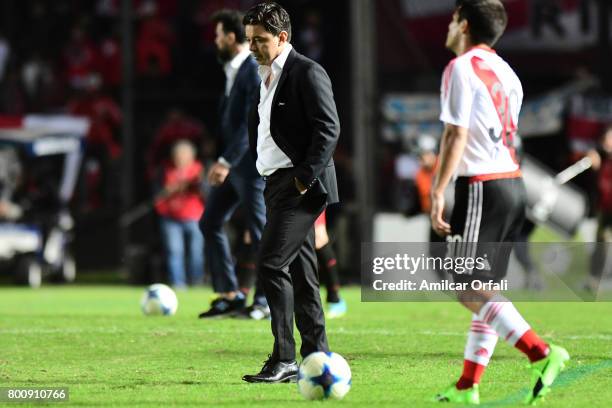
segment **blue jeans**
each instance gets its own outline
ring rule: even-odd
[[[212,188],[207,200],[206,207],[200,226],[206,239],[206,259],[209,264],[214,292],[223,293],[237,291],[238,287],[234,262],[232,258],[229,241],[224,229],[224,225],[231,217],[237,207],[242,204],[247,220],[247,228],[249,229],[254,247],[258,248],[266,218],[263,192],[265,184],[262,178],[244,177],[238,174],[231,172],[227,179],[222,185]],[[257,280],[255,295],[255,303],[267,304],[261,283]]]
[[[186,286],[185,255],[185,248],[187,248],[188,269],[188,273],[193,283],[200,283],[203,281],[204,269],[204,239],[198,225],[198,221],[180,221],[165,217],[161,217],[161,225],[162,235],[166,253],[166,259],[169,276],[170,284],[174,286]],[[184,244],[187,238],[187,245]]]

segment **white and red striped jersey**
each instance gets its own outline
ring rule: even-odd
[[[510,66],[492,50],[479,47],[475,47],[451,61],[444,71],[441,88],[441,121],[468,129],[468,141],[457,171],[458,176],[475,176],[483,180],[495,178],[515,177],[520,176],[519,165],[515,157],[514,140],[516,136],[518,119],[523,97],[523,92],[520,80]]]

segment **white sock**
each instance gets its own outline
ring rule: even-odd
[[[530,329],[529,325],[511,302],[507,299],[500,295],[496,295],[483,306],[478,314],[478,319],[493,328],[500,338],[504,339],[510,345],[514,346],[521,337]]]
[[[465,359],[483,366],[487,366],[493,354],[498,340],[498,336],[494,329],[479,319],[478,315],[474,314],[473,313],[471,327],[469,331],[464,354]]]

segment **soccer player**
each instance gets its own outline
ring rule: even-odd
[[[315,222],[315,246],[317,258],[320,266],[320,274],[326,288],[326,299],[328,308],[325,315],[329,319],[339,318],[345,315],[347,311],[347,306],[345,301],[341,298],[339,293],[340,285],[338,273],[337,260],[336,254],[329,240],[327,230],[326,211],[324,210]]]
[[[432,189],[432,204],[431,215],[432,227],[449,241],[460,242],[456,249],[466,255],[487,255],[492,264],[490,268],[476,268],[469,274],[454,274],[454,281],[459,282],[501,280],[506,273],[509,251],[503,250],[509,247],[520,228],[525,214],[525,190],[513,146],[523,94],[520,81],[508,64],[491,48],[503,33],[507,23],[507,15],[500,0],[458,0],[448,31],[446,46],[458,56],[448,64],[443,76],[441,90],[442,111],[440,118],[445,125],[441,143],[439,170]],[[473,313],[465,351],[464,369],[460,379],[435,397],[439,401],[479,404],[478,385],[499,337],[524,353],[531,363],[532,382],[525,402],[534,403],[548,393],[551,385],[569,359],[568,352],[561,347],[546,343],[536,334],[511,302],[496,292],[467,290],[459,293],[459,301]],[[457,174],[454,209],[449,224],[443,219],[444,191],[455,173]],[[509,243],[505,247],[482,243]]]

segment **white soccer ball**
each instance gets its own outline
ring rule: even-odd
[[[153,284],[147,288],[141,299],[141,306],[142,312],[146,315],[175,315],[178,305],[178,301],[176,295],[172,289],[166,285],[162,284]]]
[[[303,397],[310,400],[333,399],[342,399],[349,391],[351,387],[351,371],[349,366],[345,359],[337,353],[329,352],[316,352],[307,356],[302,362],[299,368],[298,377],[298,389]]]

